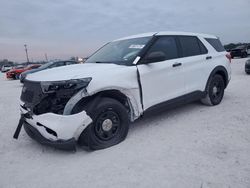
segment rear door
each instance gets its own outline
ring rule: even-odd
[[[144,110],[152,106],[160,103],[177,97],[183,95],[186,91],[182,65],[179,59],[179,54],[178,47],[175,36],[162,36],[157,38],[156,40],[144,56],[137,66],[139,71],[142,90],[143,98]],[[163,59],[159,60],[151,58],[153,56],[162,56]]]
[[[183,75],[185,79],[185,84],[187,93],[191,93],[197,91],[203,91],[207,81],[207,77],[204,73],[204,69],[206,68],[206,64],[212,57],[208,55],[208,51],[201,41],[200,41],[198,37],[194,36],[178,36],[178,41],[180,45],[182,58],[179,61],[182,63]]]

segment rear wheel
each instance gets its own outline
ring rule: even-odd
[[[125,107],[119,102],[113,99],[109,98],[102,98],[94,108],[90,103],[85,107],[86,112],[91,118],[93,122],[84,130],[80,136],[78,141],[80,145],[90,147],[88,148],[92,150],[103,149],[115,145],[121,142],[126,138],[129,128],[129,119],[127,111]]]
[[[222,76],[217,74],[216,75],[212,77],[209,81],[206,91],[206,93],[207,93],[205,98],[201,99],[201,102],[204,104],[211,106],[220,104],[221,100],[222,101],[224,94],[225,84]]]

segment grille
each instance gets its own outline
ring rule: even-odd
[[[22,94],[21,100],[25,102],[27,102],[31,103],[34,97],[34,92],[33,91],[25,90],[27,91],[23,91]]]

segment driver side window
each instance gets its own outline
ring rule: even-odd
[[[162,36],[164,37],[159,37],[150,48],[146,54],[143,59],[143,62],[147,63],[151,63],[156,62],[167,60],[178,58],[178,50],[175,38],[174,36]]]

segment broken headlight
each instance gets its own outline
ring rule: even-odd
[[[87,87],[92,79],[91,77],[87,77],[89,78],[78,79],[74,79],[63,81],[51,81],[41,82],[41,86],[43,93],[53,93],[62,90],[75,90]]]
[[[33,113],[37,115],[50,112],[58,114],[62,114],[65,106],[71,97],[79,91],[87,87],[92,79],[93,78],[85,78],[81,79],[74,79],[62,81],[51,81],[41,82],[41,87],[42,93],[38,94],[38,100],[34,106],[33,109]]]

